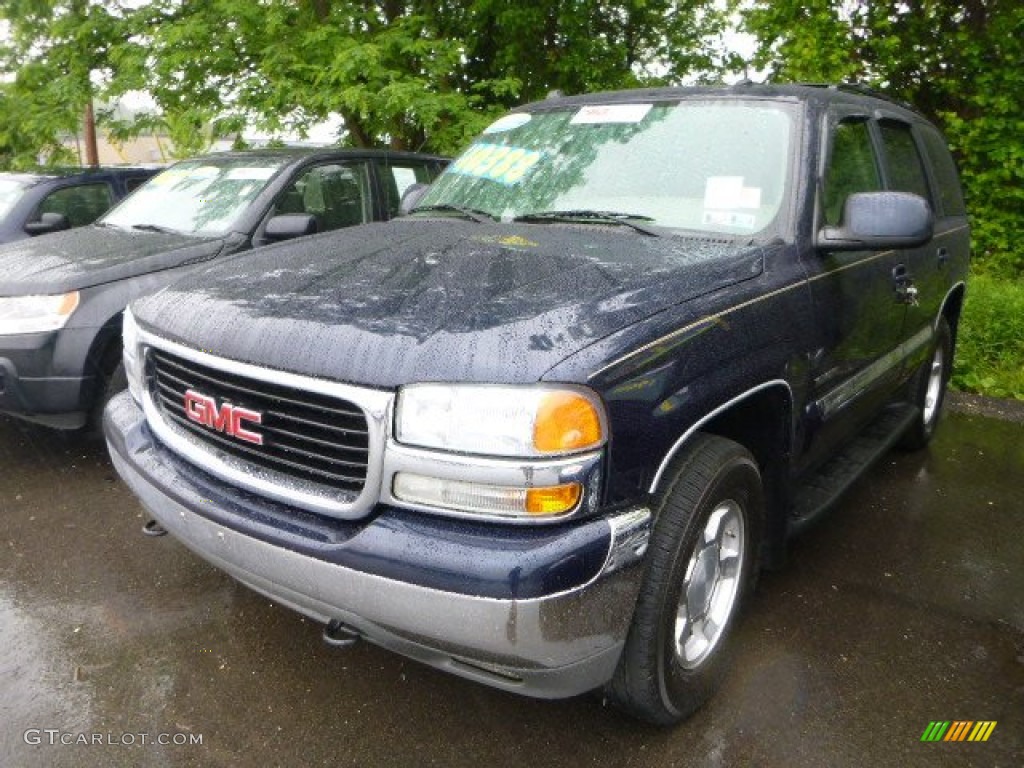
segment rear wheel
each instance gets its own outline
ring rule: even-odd
[[[693,713],[713,695],[726,671],[728,642],[744,599],[752,587],[764,514],[761,478],[755,460],[743,446],[716,436],[699,436],[677,463],[658,509],[643,583],[623,654],[606,694],[619,707],[642,720],[663,725],[676,723]]]
[[[952,363],[952,334],[948,323],[943,316],[938,322],[931,356],[918,372],[914,385],[914,402],[919,412],[914,421],[898,442],[898,447],[904,450],[917,450],[926,446],[932,439],[939,421]]]

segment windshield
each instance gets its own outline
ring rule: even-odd
[[[289,160],[285,157],[234,157],[230,158],[208,158],[178,163],[150,180],[104,217],[102,223],[124,228],[164,230],[201,236],[217,236],[229,231],[248,206],[265,187],[278,170]]]
[[[22,196],[24,192],[31,184],[31,182],[9,178],[0,178],[0,218],[6,215],[17,203]]]
[[[428,210],[469,209],[506,220],[562,212],[569,218],[624,218],[672,229],[747,236],[783,232],[796,106],[782,102],[690,99],[674,103],[638,103],[582,106],[564,110],[511,114],[495,122],[439,178],[417,206]]]

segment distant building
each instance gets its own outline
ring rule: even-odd
[[[168,136],[152,135],[144,135],[121,142],[112,140],[98,132],[97,141],[99,165],[144,164],[164,164],[172,161],[173,145]],[[80,165],[85,165],[85,142],[80,136],[68,136],[62,142],[76,157]]]

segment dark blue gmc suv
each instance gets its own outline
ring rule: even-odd
[[[109,403],[104,424],[116,469],[158,521],[185,545],[254,589],[325,624],[328,641],[343,645],[360,637],[476,681],[537,697],[562,697],[601,687],[623,710],[654,723],[676,723],[707,700],[725,672],[729,639],[760,566],[778,561],[786,539],[816,520],[889,447],[923,448],[937,427],[952,359],[968,267],[969,231],[956,170],[942,135],[916,111],[851,87],[741,85],[727,88],[642,90],[553,99],[519,108],[490,126],[434,183],[403,218],[262,249],[249,259],[200,271],[154,296],[134,302],[124,322],[124,359],[130,390]]]

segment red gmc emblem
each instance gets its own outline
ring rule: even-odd
[[[225,403],[218,407],[215,398],[187,389],[184,398],[184,406],[187,417],[194,422],[244,441],[258,445],[263,445],[263,435],[246,429],[244,423],[260,424],[262,420],[262,413]]]

